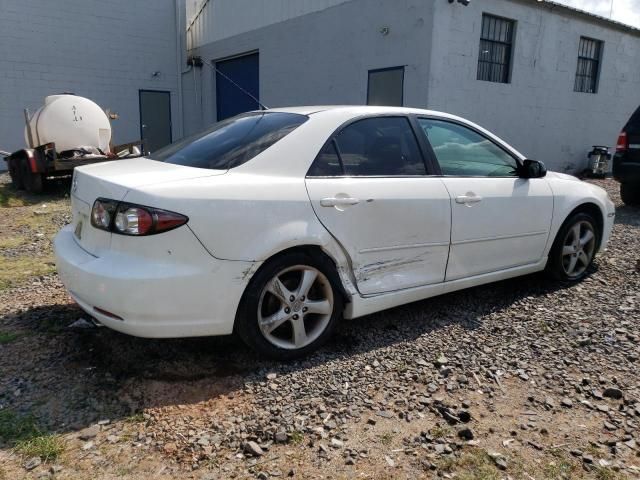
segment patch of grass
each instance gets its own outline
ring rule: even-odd
[[[121,466],[117,468],[116,469],[114,473],[115,473],[116,477],[123,477],[132,474],[135,470],[133,466]]]
[[[591,443],[585,447],[584,451],[590,455],[595,456],[599,456],[601,452],[600,448],[592,443]]]
[[[628,478],[627,476],[620,473],[616,472],[611,469],[607,467],[596,467],[594,471],[594,475],[597,480],[627,480]]]
[[[473,449],[461,455],[459,458],[451,457],[447,459],[440,464],[440,469],[456,474],[455,478],[462,480],[499,480],[501,476],[493,461],[484,450],[477,449]]]
[[[30,416],[18,416],[15,412],[8,410],[0,410],[0,443],[8,444],[12,446],[18,442],[28,440],[38,436],[40,433],[34,418]]]
[[[304,439],[304,435],[302,432],[298,431],[293,431],[290,436],[292,445],[293,444],[298,444],[302,443]]]
[[[26,239],[24,237],[10,236],[8,237],[0,238],[0,249],[8,249],[15,248],[25,243]]]
[[[14,189],[6,184],[0,185],[0,206],[7,208],[25,206],[30,203],[24,198],[24,194]]]
[[[0,345],[6,344],[10,343],[18,338],[20,335],[16,333],[10,332],[0,331]]]
[[[146,421],[142,412],[139,412],[125,418],[125,422],[130,423],[141,423]]]
[[[21,282],[31,277],[49,274],[55,271],[55,266],[52,257],[32,257],[28,256],[13,258],[4,257],[0,255],[0,290],[8,288]]]
[[[385,432],[379,436],[380,441],[383,445],[388,446],[392,443],[394,436],[391,432]]]
[[[576,468],[575,464],[569,461],[565,460],[559,460],[548,463],[543,470],[544,477],[550,480],[564,479],[568,479],[572,478],[573,473]]]
[[[49,434],[35,437],[28,440],[24,440],[17,443],[15,447],[16,451],[27,457],[38,457],[45,462],[56,460],[65,451],[65,441],[58,435]]]
[[[544,477],[550,480],[563,479],[570,479],[577,468],[576,463],[563,451],[559,449],[552,449],[549,453],[556,459],[546,464],[543,469],[543,473]]]
[[[68,198],[69,184],[54,185],[52,189],[47,187],[45,193],[37,194],[31,194],[23,190],[21,191],[15,189],[9,184],[4,183],[0,185],[0,208],[6,208],[21,207],[45,203],[49,204],[55,202]]]
[[[443,427],[439,425],[437,425],[428,432],[436,439],[439,439],[444,438],[450,435],[452,432],[451,428],[447,427]]]

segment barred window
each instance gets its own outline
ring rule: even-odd
[[[574,87],[574,92],[597,93],[598,80],[602,47],[603,42],[581,36],[579,45],[578,60],[577,68]]]
[[[505,19],[487,14],[483,14],[481,35],[478,62],[477,79],[491,82],[506,83],[510,82],[513,39],[515,24],[513,20]]]

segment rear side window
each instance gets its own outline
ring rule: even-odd
[[[308,173],[308,176],[343,176],[343,171],[341,162],[335,146],[335,141],[332,140],[325,145],[318,155],[311,168]]]
[[[357,121],[347,126],[328,143],[319,154],[309,172],[308,176],[401,176],[426,175],[426,168],[415,136],[407,117],[375,117]]]
[[[202,132],[179,141],[159,150],[153,154],[153,159],[168,163],[206,169],[216,169],[225,170],[237,167],[247,162],[273,145],[308,120],[307,116],[297,114],[277,112],[254,112],[241,115],[219,122]]]

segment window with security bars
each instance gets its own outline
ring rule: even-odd
[[[498,17],[483,13],[477,75],[478,80],[502,83],[508,83],[510,82],[513,39],[515,27],[515,21]]]
[[[581,36],[579,45],[578,60],[577,68],[574,87],[574,92],[597,93],[599,69],[603,42]]]

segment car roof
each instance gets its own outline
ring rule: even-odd
[[[370,114],[412,114],[431,115],[452,118],[460,118],[443,112],[422,109],[403,107],[375,106],[353,105],[317,105],[315,106],[296,106],[272,108],[267,111],[272,112],[292,113],[306,115],[311,115],[328,111],[339,111],[346,114],[351,114],[355,116]]]

